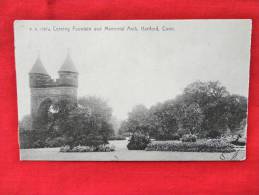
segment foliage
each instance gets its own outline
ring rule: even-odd
[[[229,95],[226,99],[229,109],[228,108],[229,113],[228,118],[228,127],[229,127],[231,131],[237,131],[240,129],[244,130],[243,129],[245,128],[247,112],[247,98],[237,95],[231,95],[230,97]]]
[[[220,137],[228,132],[234,134],[244,129],[246,125],[247,107],[247,98],[239,95],[231,95],[218,81],[214,82],[212,81],[206,82],[196,81],[186,86],[182,94],[179,95],[175,98],[152,106],[148,109],[142,105],[135,107],[129,114],[127,119],[121,123],[120,134],[124,134],[127,132],[141,132],[149,135],[149,136],[158,140],[165,140],[175,134],[181,136],[185,134],[194,134],[201,138],[216,138]]]
[[[199,134],[205,137],[218,137],[224,134],[229,130],[232,132],[236,132],[240,129],[242,121],[246,118],[247,100],[244,96],[232,95],[227,91],[225,87],[218,82],[202,82],[198,81],[191,84],[185,88],[183,96],[184,100],[186,104],[193,102],[198,103],[203,113],[204,117],[202,121],[201,128]]]
[[[19,140],[20,148],[36,148],[55,147],[59,147],[63,145],[67,142],[67,138],[66,137],[52,134],[53,133],[49,131],[45,131],[33,130],[31,131],[19,131]]]
[[[183,135],[183,137],[181,139],[182,142],[196,142],[197,138],[197,136],[195,135],[189,134],[185,134],[187,135]]]
[[[115,151],[115,146],[113,145],[101,145],[97,146],[97,151],[100,152],[110,152]]]
[[[165,135],[161,135],[161,134],[155,138],[157,139],[156,140],[164,141],[169,140],[180,140],[181,136],[179,134],[175,133],[173,134]]]
[[[124,136],[133,134],[130,142],[127,148],[143,148],[142,143],[141,138],[134,137],[135,135],[140,137],[145,135],[158,140],[179,140],[180,137],[186,134],[194,134],[201,138],[218,138],[224,135],[228,132],[234,134],[243,130],[246,126],[247,106],[247,98],[239,95],[232,95],[218,82],[205,82],[197,81],[186,86],[182,94],[173,99],[151,106],[149,109],[143,105],[136,105],[129,114],[127,119],[121,123],[119,134]],[[117,123],[112,118],[112,110],[105,101],[100,98],[94,97],[84,97],[78,99],[78,104],[65,99],[54,103],[47,99],[40,106],[39,113],[34,122],[36,128],[29,134],[22,131],[29,130],[32,122],[30,117],[26,117],[19,123],[20,127],[20,141],[21,147],[27,148],[34,147],[54,147],[65,144],[74,147],[79,145],[90,146],[96,146],[108,143],[108,138],[115,138],[113,124]],[[35,129],[40,131],[35,133]]]
[[[110,152],[115,151],[115,147],[112,145],[107,145],[91,146],[83,146],[79,145],[74,147],[71,147],[67,145],[65,146],[64,146],[60,148],[60,152]]]
[[[129,126],[128,128],[129,125],[127,120],[125,120],[121,122],[119,129],[118,134],[122,136],[129,137],[131,133],[130,131],[129,133]]]
[[[198,104],[202,107],[211,102],[213,102],[216,100],[229,95],[229,93],[224,86],[221,85],[218,81],[214,82],[213,81],[205,82],[197,81],[188,85],[184,90],[183,96],[185,100],[184,101],[188,104],[194,103],[194,102]]]
[[[231,144],[238,146],[245,146],[246,144],[246,140],[244,139],[240,139],[242,140],[237,140],[236,142],[236,140],[231,142]]]
[[[49,111],[51,111],[52,101],[48,98],[41,102],[41,103],[38,109],[38,110],[37,114],[33,117],[32,126],[33,130],[45,131],[49,129],[49,124],[51,123],[52,119],[52,113]]]
[[[210,130],[206,132],[206,138],[220,138],[222,134],[222,133],[219,128],[217,131],[216,129],[214,130],[215,129],[211,130]]]
[[[41,148],[45,147],[45,142],[43,140],[39,139],[35,141],[32,143],[32,148]]]
[[[150,119],[150,128],[151,126],[150,132],[150,136],[154,137],[156,139],[161,139],[161,137],[172,137],[172,135],[177,134],[178,126],[178,119],[177,117],[178,113],[176,113],[180,110],[175,106],[175,102],[173,101],[166,101],[165,103],[161,104],[157,104],[157,105],[150,108],[150,115],[149,113]]]
[[[100,98],[93,96],[89,96],[87,97],[83,97],[78,99],[78,103],[80,107],[82,107],[87,108],[92,116],[94,116],[97,121],[97,122],[102,121],[110,121],[112,116],[112,108],[108,106],[107,102]]]
[[[181,119],[181,123],[183,128],[189,131],[191,134],[198,133],[201,128],[201,126],[204,116],[202,111],[200,107],[197,103],[193,103],[191,104],[185,108],[183,116]]]
[[[148,128],[148,120],[147,122],[148,114],[148,109],[143,105],[136,105],[128,115],[128,119],[121,124],[121,129],[118,131],[123,132],[131,132],[129,133],[139,132],[146,133]],[[122,129],[123,127],[123,131]]]
[[[128,149],[131,150],[144,150],[149,143],[150,143],[150,139],[146,135],[139,133],[134,133],[131,137],[127,146]]]
[[[105,101],[101,100],[100,98],[88,97],[79,99],[80,104],[76,104],[66,99],[61,99],[61,100],[50,105],[43,105],[45,113],[38,114],[44,118],[40,119],[36,119],[41,122],[45,120],[46,124],[39,129],[35,130],[30,133],[23,133],[20,137],[22,147],[28,148],[39,147],[55,147],[65,145],[69,145],[72,147],[79,145],[92,146],[96,146],[108,143],[108,138],[113,135],[113,128],[110,122],[112,111]],[[40,126],[40,123],[37,124]]]
[[[103,144],[107,144],[109,136],[113,135],[113,129],[111,124],[109,120],[111,119],[112,111],[105,101],[99,98],[93,97],[86,97],[78,99],[78,106],[71,106],[71,104],[61,104],[59,101],[54,107],[55,112],[53,115],[53,119],[54,124],[51,126],[67,138],[65,144],[70,145],[72,148],[78,145],[93,146],[97,146]]]
[[[184,152],[223,152],[225,153],[234,152],[235,150],[233,145],[219,139],[213,139],[209,140],[202,140],[195,142],[156,142],[148,144],[148,145],[145,150],[148,151],[165,151]]]
[[[60,147],[64,145],[67,141],[65,137],[56,137],[54,138],[48,137],[45,141],[44,147],[48,147],[51,148],[56,147]]]
[[[242,138],[241,139],[241,135],[237,135],[236,139],[235,140],[231,140],[230,143],[237,146],[245,146],[246,144],[246,139]]]
[[[48,132],[44,131],[39,131],[35,130],[29,131],[21,131],[20,129],[19,134],[19,142],[20,148],[41,148],[45,147],[45,139],[47,138],[48,134]]]

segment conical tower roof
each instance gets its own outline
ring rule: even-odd
[[[68,53],[66,58],[63,64],[60,68],[58,72],[71,72],[78,73],[78,72],[73,62],[69,53]]]
[[[28,73],[32,74],[35,73],[39,74],[43,74],[48,75],[48,74],[46,70],[41,61],[40,57],[38,56],[30,72]]]

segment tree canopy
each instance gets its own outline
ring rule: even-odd
[[[39,138],[41,143],[41,147],[43,147],[45,142],[52,142],[57,138],[62,138],[62,140],[65,140],[65,144],[72,146],[83,145],[94,145],[107,144],[109,136],[114,135],[113,127],[111,123],[112,110],[105,101],[100,98],[91,96],[89,97],[85,97],[79,98],[78,103],[73,102],[67,99],[62,99],[57,102],[51,103],[46,104],[48,105],[43,105],[44,107],[38,115],[36,120],[37,124],[44,131],[34,131],[37,132],[45,132],[44,137]],[[26,117],[19,123],[21,124],[20,128],[28,128],[31,122],[31,117]],[[34,141],[39,142],[39,139]]]
[[[121,125],[120,132],[129,132],[133,133],[139,131],[148,133],[151,137],[158,138],[168,139],[176,134],[180,135],[187,134],[195,134],[201,137],[217,137],[229,132],[234,133],[242,128],[247,115],[247,98],[239,95],[231,95],[224,86],[223,86],[217,81],[213,82],[213,81],[206,82],[196,81],[186,86],[182,93],[175,98],[152,106],[148,109],[143,105],[139,105],[133,108],[128,117]]]

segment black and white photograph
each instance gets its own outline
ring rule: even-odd
[[[247,133],[249,135],[248,114],[249,77],[252,20],[245,19],[197,20],[192,20],[16,20],[14,24],[15,57],[18,107],[18,129],[20,152],[20,160],[45,161],[235,161],[246,160]]]

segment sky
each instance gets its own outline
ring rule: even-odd
[[[95,96],[102,97],[112,107],[114,116],[121,120],[125,119],[133,107],[138,104],[143,104],[149,107],[157,103],[173,98],[182,92],[186,85],[198,80],[205,81],[220,81],[227,89],[231,93],[248,96],[250,53],[251,20],[148,20],[86,21],[29,21],[21,20],[15,22],[15,55],[17,82],[18,102],[19,119],[30,112],[30,97],[29,78],[28,74],[38,56],[39,56],[48,73],[54,78],[58,77],[57,72],[69,52],[79,73],[79,81],[78,96]]]

